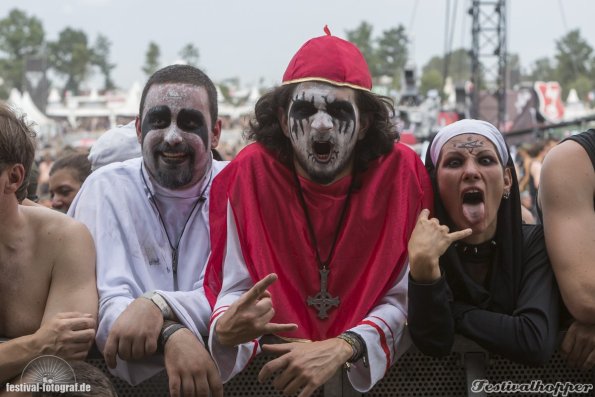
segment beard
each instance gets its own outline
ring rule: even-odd
[[[309,155],[305,155],[300,151],[294,151],[294,156],[300,166],[307,174],[310,180],[321,185],[326,185],[334,181],[336,177],[344,171],[352,162],[354,156],[353,153],[349,156],[337,156],[328,163],[322,164],[312,159]]]
[[[162,165],[157,167],[157,172],[155,176],[156,181],[162,186],[168,189],[178,189],[185,186],[191,182],[193,178],[192,161],[187,164],[178,167],[166,167]]]
[[[153,160],[155,169],[155,173],[154,177],[160,185],[168,189],[178,189],[187,185],[192,181],[194,174],[194,167],[196,159],[196,154],[192,147],[185,145],[178,146],[173,148],[166,144],[161,144],[153,151]],[[162,152],[171,151],[184,153],[186,156],[184,161],[180,162],[164,160]]]

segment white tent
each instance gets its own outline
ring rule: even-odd
[[[40,139],[45,140],[55,137],[58,133],[58,126],[56,122],[50,119],[41,112],[34,103],[28,91],[21,95],[17,89],[13,88],[8,99],[7,103],[12,107],[23,113],[28,120],[34,123],[33,127]]]

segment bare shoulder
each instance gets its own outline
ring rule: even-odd
[[[27,220],[32,232],[36,237],[38,243],[48,248],[54,247],[59,248],[65,248],[59,244],[70,241],[79,243],[83,241],[92,239],[90,233],[85,225],[57,211],[39,206],[22,206],[21,204],[20,209]]]
[[[568,140],[551,149],[545,158],[541,172],[541,180],[539,198],[545,212],[549,206],[558,204],[569,212],[579,208],[592,209],[593,197],[595,193],[595,172],[589,156],[583,147],[574,141]],[[580,206],[572,207],[571,202]]]
[[[557,170],[574,170],[574,171],[583,169],[588,170],[593,170],[589,156],[583,147],[579,144],[571,140],[567,140],[552,148],[545,157],[543,164],[544,172],[548,172],[553,173]]]

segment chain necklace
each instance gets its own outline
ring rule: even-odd
[[[199,211],[206,200],[206,196],[204,195],[212,180],[212,166],[209,174],[209,178],[198,198],[193,205],[191,211],[190,211],[182,229],[181,233],[175,244],[173,244],[166,227],[161,212],[153,194],[146,181],[143,171],[143,165],[141,162],[141,175],[144,185],[148,192],[150,200],[155,207],[157,211],[160,223],[164,231],[172,252],[172,269],[174,277],[174,292],[178,289],[177,271],[178,265],[178,253],[181,240],[191,217],[200,202]]]
[[[328,311],[334,307],[338,307],[341,299],[337,296],[333,297],[327,290],[328,276],[330,272],[330,262],[333,258],[334,253],[339,234],[342,228],[350,201],[355,183],[355,175],[352,173],[352,179],[341,211],[340,216],[334,235],[330,251],[326,259],[322,261],[319,248],[318,243],[302,189],[295,167],[293,167],[293,173],[299,200],[305,215],[312,245],[316,254],[316,258],[320,275],[320,290],[316,295],[307,297],[307,305],[315,307],[318,311],[317,315],[320,319],[324,319],[328,317]]]

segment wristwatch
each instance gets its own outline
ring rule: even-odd
[[[158,292],[154,291],[149,291],[145,293],[140,297],[147,299],[151,301],[155,304],[162,314],[164,320],[173,320],[173,313],[169,305],[165,299]]]

